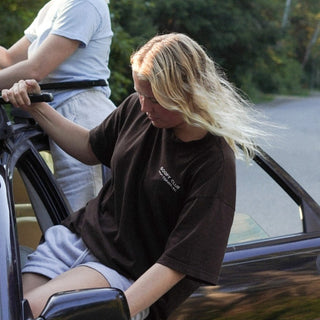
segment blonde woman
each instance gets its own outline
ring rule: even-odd
[[[255,153],[254,139],[260,132],[255,128],[255,119],[250,114],[246,103],[217,71],[214,63],[197,43],[184,34],[168,34],[154,37],[131,57],[135,93],[130,96],[106,119],[97,127],[90,131],[69,122],[44,103],[31,104],[27,93],[40,93],[39,87],[35,81],[21,81],[2,93],[5,99],[10,100],[13,104],[30,112],[47,133],[67,152],[86,164],[102,163],[111,167],[112,179],[104,186],[99,195],[80,210],[65,220],[62,225],[50,228],[45,235],[46,240],[29,259],[23,271],[24,295],[31,305],[34,315],[38,316],[49,296],[55,292],[72,289],[110,286],[120,288],[125,292],[131,315],[139,319],[164,319],[201,284],[217,285],[220,269],[226,248],[235,208],[235,157],[237,144],[242,146],[248,158]]]

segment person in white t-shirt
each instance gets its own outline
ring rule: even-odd
[[[41,9],[33,22],[25,31],[23,37],[8,49],[0,46],[0,89],[10,88],[14,83],[21,79],[35,79],[41,83],[57,83],[75,81],[103,79],[108,80],[110,73],[108,64],[111,42],[113,36],[108,5],[108,0],[51,0]],[[68,119],[89,129],[95,127],[116,108],[109,98],[111,93],[108,85],[80,89],[56,90],[51,91],[54,97],[51,106]],[[50,147],[54,163],[55,175],[71,206],[74,211],[82,207],[92,198],[96,196],[102,185],[102,173],[101,166],[90,167],[83,164],[64,152],[54,143],[50,140]]]

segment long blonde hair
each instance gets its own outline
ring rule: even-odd
[[[175,110],[181,112],[186,122],[194,126],[200,127],[213,134],[223,136],[238,157],[239,155],[237,145],[241,146],[247,159],[252,157],[257,151],[255,141],[257,137],[264,136],[264,132],[258,128],[259,122],[249,102],[240,95],[231,83],[227,81],[214,62],[199,44],[186,35],[175,33],[155,36],[130,57],[132,69],[140,79],[149,81],[154,95],[159,104],[169,110]]]

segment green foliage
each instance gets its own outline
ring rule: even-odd
[[[132,52],[157,33],[180,32],[186,33],[206,48],[207,52],[222,68],[232,82],[253,98],[261,93],[297,94],[303,88],[320,88],[320,42],[315,32],[320,20],[320,1],[310,0],[292,0],[287,23],[284,29],[282,23],[286,0],[280,0],[173,0],[110,0],[110,9],[114,34],[109,65],[111,70],[110,84],[112,91],[112,100],[117,104],[133,91],[129,59]],[[16,0],[9,0],[0,2],[0,14],[2,25],[0,32],[1,45],[8,47],[23,35],[23,31],[46,1]]]
[[[302,76],[301,68],[295,60],[291,58],[287,48],[279,45],[283,35],[280,24],[281,20],[283,3],[280,5],[279,1],[259,0],[244,0],[240,1],[230,0],[222,2],[218,0],[195,0],[191,1],[175,0],[163,0],[157,2],[154,19],[155,23],[158,27],[159,32],[169,32],[173,31],[186,33],[203,45],[218,64],[222,66],[229,78],[233,82],[251,97],[258,95],[260,91],[272,93],[282,92],[291,93],[298,89],[301,84]]]
[[[110,8],[114,35],[111,50],[109,65],[111,70],[110,85],[112,93],[111,99],[113,100],[115,104],[119,104],[127,95],[133,91],[133,84],[131,74],[130,62],[129,64],[131,54],[140,46],[150,38],[155,35],[156,31],[149,16],[149,7],[145,1],[139,0],[122,0],[118,1],[111,1]]]
[[[7,0],[0,2],[0,18],[1,24],[0,33],[1,45],[8,48],[9,47],[20,38],[22,37],[25,29],[32,21],[38,11],[47,1],[45,0],[39,0],[35,1],[29,0]]]

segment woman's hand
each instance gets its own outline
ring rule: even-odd
[[[26,110],[29,110],[30,108],[31,103],[30,99],[28,95],[31,94],[40,94],[41,90],[39,84],[34,80],[20,80],[19,82],[14,84],[11,89],[6,89],[2,90],[2,97],[6,102],[10,102],[13,106]]]
[[[89,140],[89,130],[74,123],[60,114],[48,104],[44,102],[36,103],[31,104],[28,94],[41,94],[41,90],[39,85],[36,80],[20,80],[19,82],[14,84],[12,88],[2,90],[2,96],[5,101],[11,103],[16,107],[29,112],[34,119],[51,138],[65,151],[83,163],[90,165],[98,164],[99,162],[92,150]]]

